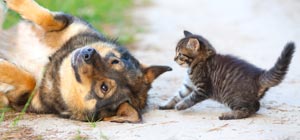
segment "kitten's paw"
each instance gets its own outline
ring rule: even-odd
[[[231,120],[236,119],[234,115],[231,113],[223,113],[220,117],[219,115],[219,120]]]
[[[246,118],[250,116],[252,114],[246,109],[243,110],[245,111],[240,110],[236,110],[231,112],[224,113],[220,116],[219,117],[220,120],[226,120],[241,119]]]
[[[159,108],[159,110],[169,110],[174,109],[174,106],[164,105],[160,105]]]
[[[163,105],[160,105],[159,108],[161,110],[167,110],[174,109],[175,106],[180,100],[181,99],[176,96],[173,97],[173,98]]]
[[[179,103],[175,106],[176,111],[177,110],[184,110],[190,107],[191,106],[188,106],[185,102],[181,102]]]

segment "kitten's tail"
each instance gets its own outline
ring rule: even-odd
[[[277,61],[275,65],[270,70],[266,71],[259,77],[259,81],[260,85],[266,88],[272,87],[278,85],[284,78],[288,70],[289,65],[293,56],[293,54],[295,51],[295,45],[293,42],[289,42],[285,47]]]

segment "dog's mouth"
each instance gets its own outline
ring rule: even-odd
[[[73,54],[71,59],[72,61],[71,62],[72,66],[77,66],[81,64],[83,63],[81,62],[83,62],[81,57],[80,56],[80,50],[75,50],[74,54]]]

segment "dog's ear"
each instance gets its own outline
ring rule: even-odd
[[[186,30],[184,30],[184,34],[186,38],[187,37],[193,35],[192,33]]]
[[[139,112],[133,107],[129,103],[125,102],[126,103],[123,103],[119,106],[117,111],[116,116],[109,117],[105,117],[103,120],[103,121],[107,121],[121,123],[129,122],[130,123],[138,123],[142,121],[142,118]]]
[[[145,81],[147,84],[151,84],[156,78],[165,72],[173,70],[171,69],[173,68],[166,66],[152,66],[144,68],[143,72]]]

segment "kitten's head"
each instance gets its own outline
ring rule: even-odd
[[[184,67],[190,67],[193,62],[195,61],[200,62],[200,61],[204,62],[205,61],[212,56],[216,54],[216,52],[214,48],[212,46],[206,39],[199,35],[195,35],[187,31],[184,31],[184,33],[185,37],[179,41],[176,47],[176,55],[174,60],[180,65]]]

